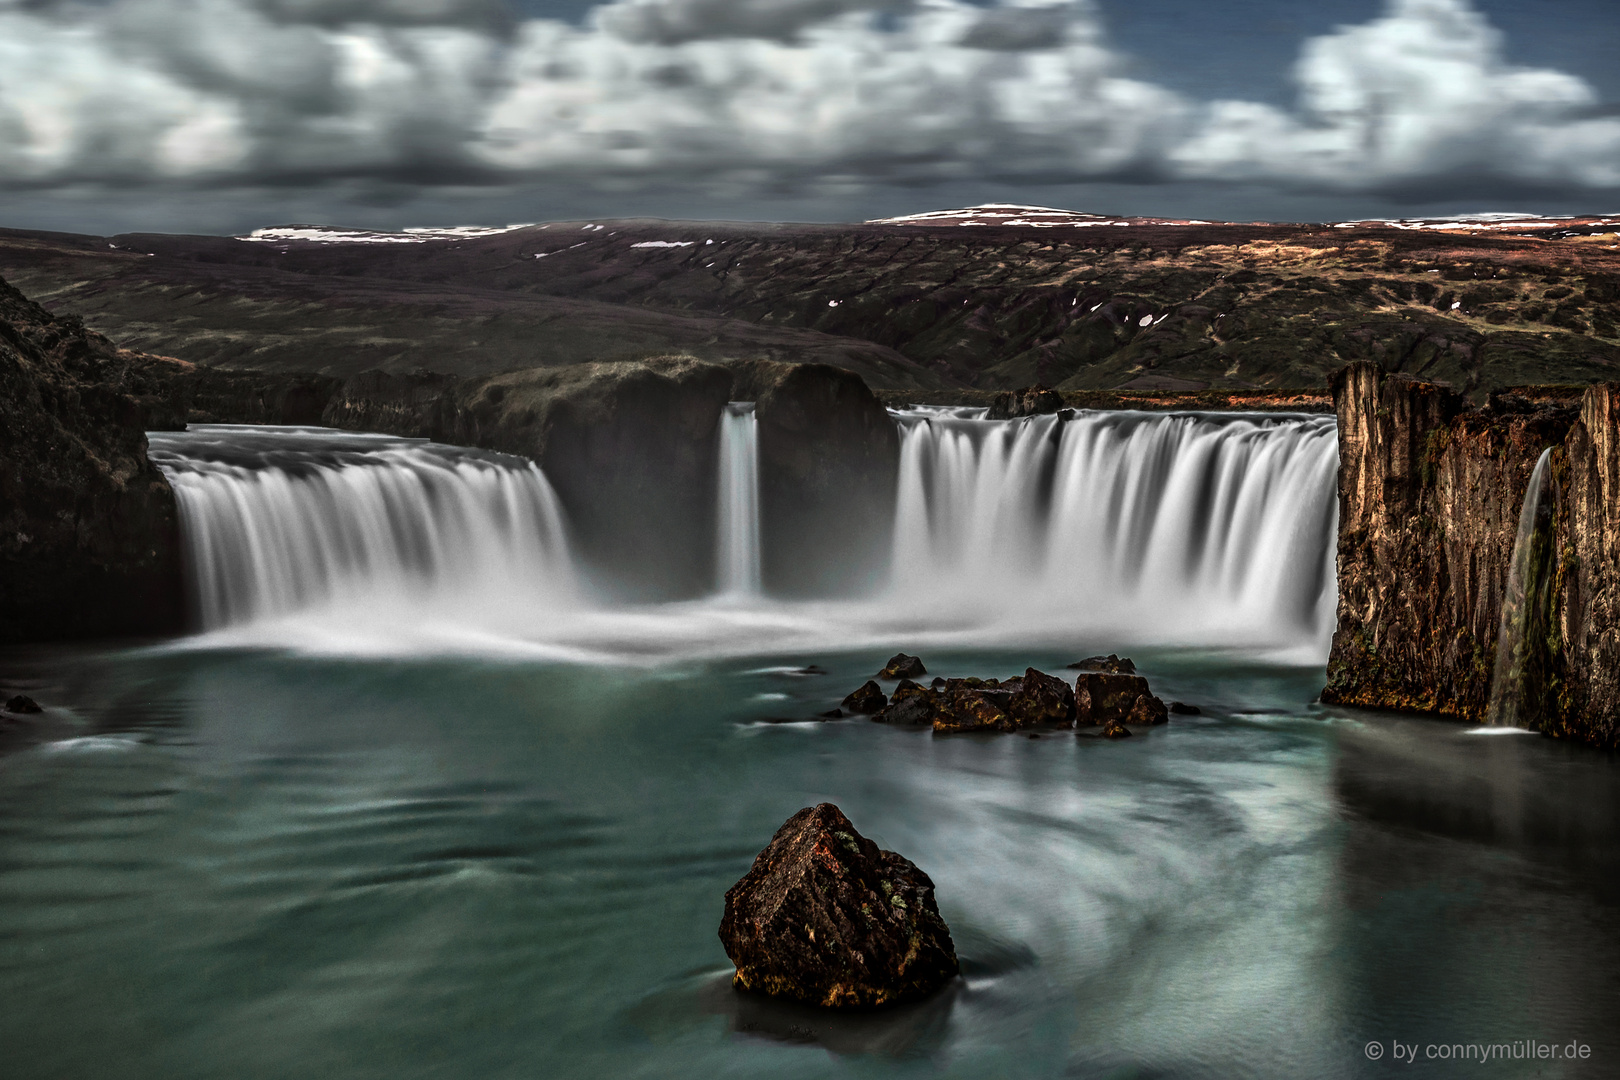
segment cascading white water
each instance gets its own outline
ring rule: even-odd
[[[1521,507],[1502,606],[1497,650],[1487,711],[1486,725],[1496,727],[1524,727],[1521,705],[1524,677],[1523,646],[1528,615],[1526,601],[1532,591],[1532,557],[1535,535],[1550,477],[1549,463],[1551,447],[1543,450],[1533,469]]]
[[[987,605],[1042,629],[1077,628],[1127,641],[1297,647],[1324,657],[1335,624],[1336,428],[1330,417],[1102,412],[988,422],[980,409],[911,409],[894,413],[902,429],[901,473],[895,537],[894,587],[901,596],[926,596],[939,605]]]
[[[717,591],[725,596],[742,597],[759,595],[762,585],[759,498],[757,419],[753,402],[730,402],[722,415],[720,429],[717,541]]]
[[[1096,412],[988,422],[981,411],[917,408],[894,413],[901,432],[901,463],[890,586],[857,600],[782,601],[761,594],[757,428],[751,405],[734,402],[722,419],[716,594],[706,599],[653,605],[605,604],[577,588],[559,506],[542,472],[529,461],[411,440],[310,429],[216,426],[150,435],[151,453],[175,486],[207,643],[269,645],[342,653],[487,652],[593,662],[676,656],[807,652],[898,645],[976,649],[1045,643],[1063,650],[1163,644],[1215,648],[1315,664],[1325,658],[1334,623],[1335,431],[1331,417]]]
[[[177,496],[196,600],[204,629],[216,629],[316,609],[334,612],[363,609],[415,620],[567,603],[574,595],[574,580],[557,499],[542,472],[529,461],[414,440],[316,429],[199,425],[184,433],[150,433],[150,456],[166,473]]]

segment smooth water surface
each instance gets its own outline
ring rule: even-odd
[[[1314,705],[1321,670],[1268,668],[1190,654],[1136,654],[1157,692],[1206,709],[1119,743],[1072,735],[942,737],[860,721],[786,723],[828,708],[887,658],[877,651],[602,668],[469,660],[341,660],[272,653],[145,651],[32,658],[71,738],[11,748],[0,765],[0,1072],[9,1077],[649,1077],[1113,1077],[1610,1076],[1620,1070],[1615,799],[1610,757],[1528,736],[1483,738],[1444,722],[1332,713]],[[831,1016],[735,994],[717,932],[724,894],[791,812],[824,799],[838,803],[862,831],[929,872],[964,965],[961,983],[925,1004],[879,1014]],[[1534,1040],[1591,1045],[1587,1062],[1370,1062],[1365,1043]],[[935,674],[1011,674],[1029,663],[1054,671],[1075,654],[925,655]],[[833,673],[808,677],[781,670],[810,662]]]

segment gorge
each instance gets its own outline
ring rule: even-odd
[[[212,367],[124,351],[82,325],[5,294],[8,430],[31,433],[5,447],[6,678],[45,712],[0,723],[0,949],[12,995],[0,1038],[29,1074],[90,1074],[115,1045],[130,1076],[402,1075],[432,1056],[446,1075],[717,1075],[938,1075],[1353,1076],[1369,1039],[1447,1040],[1511,1017],[1526,1036],[1620,1054],[1609,1024],[1616,799],[1601,746],[1614,422],[1604,388],[1463,395],[1371,366],[1345,368],[1328,390],[995,392],[932,404],[834,365],[670,354],[490,373],[268,371]],[[929,873],[962,970],[939,994],[889,1013],[831,1019],[738,992],[714,931],[724,893],[790,812],[830,801]],[[1056,731],[957,736],[824,715],[898,648],[926,654],[930,674],[1004,676],[1127,648],[1157,694],[1200,707],[1120,742]],[[1535,462],[1545,456],[1548,590],[1526,589],[1521,700],[1555,739],[1474,739],[1482,729],[1384,711],[1435,708],[1476,724],[1485,717],[1509,563]]]

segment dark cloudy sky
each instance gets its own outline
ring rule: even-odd
[[[719,218],[847,220],[984,201],[1031,202],[1100,211],[1245,219],[1318,220],[1495,209],[1553,212],[1620,211],[1620,0],[373,0],[0,0],[0,225],[105,232],[139,229],[227,232],[292,221],[363,225],[472,224],[634,214]]]

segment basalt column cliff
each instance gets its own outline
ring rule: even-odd
[[[1323,701],[1369,707],[1431,711],[1479,723],[1486,718],[1508,571],[1525,491],[1539,455],[1550,447],[1552,513],[1533,539],[1544,553],[1544,586],[1530,594],[1524,614],[1522,717],[1533,729],[1598,745],[1614,746],[1620,702],[1620,620],[1617,500],[1620,496],[1620,403],[1611,384],[1579,390],[1533,389],[1496,395],[1476,409],[1450,389],[1354,364],[1334,376],[1333,388],[1340,429],[1339,613]]]

